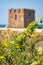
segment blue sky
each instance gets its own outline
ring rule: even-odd
[[[43,0],[0,0],[0,24],[7,24],[8,22],[8,9],[15,8],[23,8],[34,9],[35,11],[35,17],[40,17],[38,16],[43,17]]]

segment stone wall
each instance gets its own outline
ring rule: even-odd
[[[24,12],[24,27],[28,27],[26,26],[33,21],[35,21],[35,12],[36,11],[32,10],[27,9],[29,10],[25,9]]]
[[[35,20],[35,11],[34,10],[24,9],[9,9],[8,20],[8,27],[15,28],[22,28],[27,27],[27,26],[31,21]]]

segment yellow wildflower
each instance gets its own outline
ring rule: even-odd
[[[39,47],[38,50],[38,54],[41,55],[42,55],[43,50],[42,47]]]
[[[16,30],[13,30],[14,33]]]
[[[16,48],[20,48],[19,45],[16,45]]]
[[[12,34],[9,34],[9,36],[12,36]]]
[[[35,61],[30,65],[37,65],[37,61]]]
[[[0,56],[0,60],[5,58],[4,57],[4,56]]]
[[[9,37],[9,34],[6,34],[5,37]]]
[[[39,36],[39,34],[37,33],[33,34],[32,33],[31,37],[36,38],[40,37]]]
[[[8,47],[9,45],[7,41],[6,40],[3,44],[3,46]]]

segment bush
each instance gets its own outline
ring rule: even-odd
[[[12,40],[11,38],[10,40],[9,38],[4,41],[5,42],[0,42],[0,64],[3,65],[43,65],[43,47],[40,47],[36,48],[36,45],[39,40],[39,37],[35,36],[32,36],[32,34],[35,28],[39,28],[39,27],[35,22],[31,22],[33,23],[29,24],[26,30],[27,31],[25,31],[22,33],[18,35],[13,36]]]

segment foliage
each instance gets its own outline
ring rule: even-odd
[[[42,23],[43,23],[43,19],[39,17],[37,18],[37,22]]]
[[[32,34],[34,30],[38,28],[39,30],[40,26],[34,21],[28,25],[26,32],[30,32],[28,33]]]
[[[7,38],[4,42],[0,42],[0,63],[1,65],[43,65],[43,47],[39,47],[36,49],[36,45],[39,39],[39,35],[37,33],[33,35],[33,31],[34,31],[34,29],[39,28],[39,25],[37,23],[33,21],[33,22],[29,24],[25,31],[22,33],[18,35],[15,35],[10,37],[9,35],[5,35]],[[32,35],[33,35],[33,36]],[[10,38],[10,39],[9,38]]]

